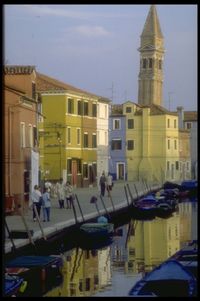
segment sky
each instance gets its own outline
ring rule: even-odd
[[[138,80],[140,52],[136,49],[140,48],[140,37],[149,11],[150,5],[75,5],[31,5],[12,5],[3,6],[3,49],[4,63],[10,65],[35,65],[37,71],[46,75],[94,94],[111,99],[115,105],[129,100],[138,103]],[[197,5],[180,5],[156,5],[161,28],[164,38],[165,53],[164,58],[163,106],[168,110],[176,111],[177,106],[183,106],[185,110],[197,110]]]

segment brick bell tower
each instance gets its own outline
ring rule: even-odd
[[[143,31],[140,37],[141,41],[140,43],[140,47],[138,50],[140,53],[140,69],[138,79],[138,104],[143,105],[149,105],[154,104],[162,106],[163,98],[163,59],[165,50],[164,49],[164,39],[161,30],[157,13],[155,5],[151,5],[144,27]]]

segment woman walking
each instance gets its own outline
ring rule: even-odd
[[[72,204],[73,200],[73,188],[70,183],[71,182],[67,181],[65,190],[66,196],[66,202],[67,208],[65,209],[71,209]]]

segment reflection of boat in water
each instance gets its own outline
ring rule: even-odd
[[[5,280],[4,293],[6,297],[13,296],[17,297],[20,292],[23,292],[26,288],[27,283],[25,282],[23,278],[16,275],[5,274]]]
[[[138,281],[134,286],[129,292],[129,296],[153,297],[192,297],[196,295],[196,280],[192,273],[185,269],[178,261],[174,260],[168,260],[163,263],[145,275],[145,277]]]
[[[19,275],[27,281],[27,287],[24,296],[38,296],[44,293],[53,287],[60,284],[62,280],[62,275],[60,271],[60,268],[62,264],[62,260],[60,256],[22,256],[14,259],[6,263],[6,272],[10,274],[16,272],[17,268],[19,269]]]

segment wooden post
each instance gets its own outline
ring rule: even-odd
[[[126,185],[124,185],[124,188],[127,201],[128,207],[130,205],[129,202],[128,197],[129,199],[128,195]]]
[[[12,249],[15,253],[16,251],[16,247],[10,233],[10,231],[8,227],[6,219],[5,220],[5,225],[10,239],[12,244]]]
[[[131,198],[131,202],[134,203],[134,199],[132,194],[128,183],[127,184],[127,189]],[[134,185],[135,185],[135,184],[134,183]]]
[[[98,207],[97,202],[95,202],[95,206],[99,216],[100,216],[100,212]]]
[[[27,224],[24,216],[22,212],[21,213],[21,208],[19,211],[21,217],[26,230],[29,238],[30,243],[34,245],[36,244],[34,242],[32,236]]]
[[[40,222],[40,219],[38,214],[37,209],[35,204],[33,204],[34,211],[39,225],[40,229],[42,233],[43,239],[46,240],[47,240],[47,239],[44,233],[42,226]],[[43,208],[42,209],[43,211]]]
[[[110,220],[111,218],[111,217],[108,211],[107,210],[107,209],[101,195],[100,194],[100,198],[102,203],[107,215],[109,218]]]
[[[138,200],[139,198],[138,192],[135,184],[134,185],[135,190],[136,194]]]
[[[112,200],[112,196],[111,195],[109,196],[113,209],[114,212],[115,210],[114,204]]]
[[[82,218],[83,221],[85,221],[83,213],[77,196],[75,193],[75,197],[80,211]]]
[[[72,207],[75,219],[75,222],[78,223],[78,221],[75,208],[73,200],[72,201]]]

